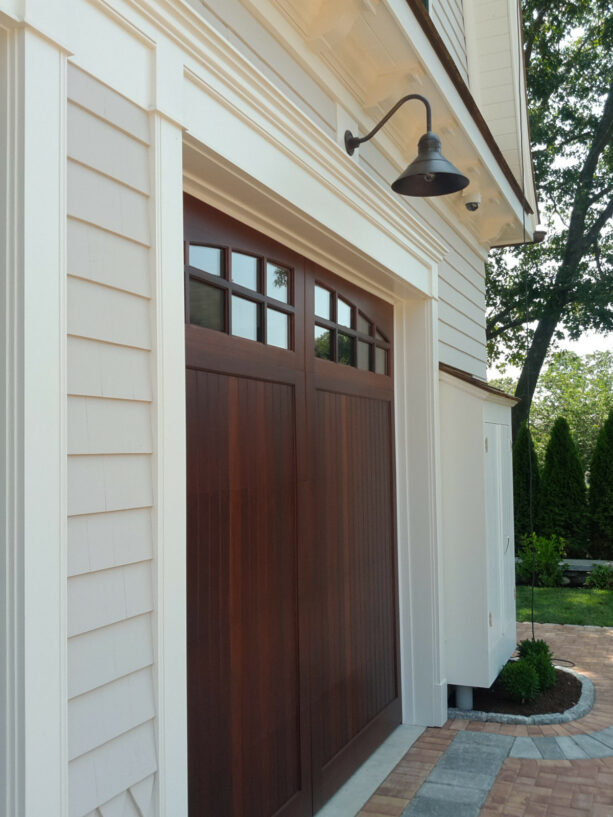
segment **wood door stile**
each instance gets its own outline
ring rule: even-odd
[[[292,272],[286,314],[291,315],[291,348],[286,349],[232,335],[225,331],[186,323],[188,492],[188,745],[190,817],[308,817],[321,806],[400,721],[393,458],[393,378],[314,358],[313,289],[316,280],[337,288],[392,338],[392,308],[263,236],[187,196],[185,200],[185,241],[260,256]]]

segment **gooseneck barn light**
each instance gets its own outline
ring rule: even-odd
[[[375,127],[365,136],[361,138],[353,135],[348,129],[345,133],[345,146],[348,154],[352,155],[356,147],[372,138],[405,102],[415,99],[420,100],[426,106],[427,131],[420,139],[418,145],[418,156],[414,160],[391,186],[394,191],[403,195],[424,197],[445,195],[461,190],[469,184],[469,180],[442,155],[440,139],[431,131],[431,108],[427,99],[419,94],[410,94],[400,99]]]

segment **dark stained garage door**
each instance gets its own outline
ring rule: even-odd
[[[314,814],[400,721],[393,447],[392,308],[257,232],[186,195],[185,213],[188,505],[188,728],[190,817],[285,817]]]

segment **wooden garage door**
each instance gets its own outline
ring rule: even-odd
[[[186,196],[185,214],[188,501],[188,713],[190,817],[288,817],[313,814],[400,721],[394,520],[391,308],[262,235]]]

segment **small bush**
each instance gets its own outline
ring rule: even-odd
[[[562,585],[565,565],[560,563],[565,554],[565,541],[555,534],[550,537],[538,536],[532,533],[532,536],[523,536],[518,553],[518,561],[516,567],[516,578],[518,584],[531,584],[534,564],[535,580],[535,585],[541,587],[554,587]]]
[[[592,589],[609,590],[613,588],[613,570],[610,566],[604,565],[597,565],[592,568],[585,581],[585,586]]]
[[[539,681],[539,687],[541,691],[548,689],[554,685],[556,681],[556,672],[552,662],[552,654],[546,642],[542,640],[535,640],[527,639],[520,642],[518,646],[518,651],[520,658],[528,661],[536,670]]]
[[[526,659],[520,659],[517,661],[510,661],[503,668],[499,676],[500,681],[508,696],[514,701],[520,703],[533,701],[539,693],[539,683],[537,671],[532,664]]]
[[[542,653],[537,653],[527,659],[531,664],[537,673],[539,686],[539,691],[544,691],[552,687],[556,683],[557,677],[556,670],[552,662],[550,657]]]
[[[529,639],[525,639],[518,643],[518,653],[520,658],[530,658],[539,655],[545,655],[550,661],[552,657],[548,644],[542,639],[535,640]]]

